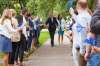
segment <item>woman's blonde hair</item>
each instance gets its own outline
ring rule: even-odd
[[[0,24],[3,24],[4,20],[7,19],[11,19],[11,17],[9,17],[10,12],[11,13],[10,9],[5,9],[3,12],[0,22]]]
[[[11,13],[12,11],[12,16],[16,16],[16,11],[14,9],[10,9]]]
[[[18,25],[18,22],[16,18],[15,19],[16,13],[16,11],[14,9],[10,9],[11,13],[12,13],[12,17],[11,22],[14,28],[15,26],[15,29]],[[13,19],[13,17],[14,17],[14,18]]]

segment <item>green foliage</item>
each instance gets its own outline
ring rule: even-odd
[[[19,5],[26,7],[27,2],[31,0],[15,0],[21,4]]]
[[[21,6],[25,7],[27,2],[30,0],[0,0],[0,14],[2,14],[3,10],[6,8],[15,8],[15,9],[18,13],[21,8]],[[20,3],[20,7],[19,5]]]
[[[93,6],[94,1],[92,0],[88,0],[88,5],[91,10],[93,10],[93,8],[94,4]]]
[[[13,5],[11,1],[12,0],[0,0],[0,14],[2,14],[2,11],[6,8],[13,8],[12,4]]]
[[[4,55],[4,53],[0,53],[0,59],[2,59]]]
[[[67,15],[65,14],[69,15],[68,10],[66,13],[66,7],[67,3],[66,5],[67,1],[68,0],[0,0],[0,9],[1,13],[0,11],[1,14],[2,12],[5,8],[13,8],[14,7],[18,13],[21,8],[22,7],[26,7],[29,11],[30,12],[34,15],[37,15],[43,18],[47,18],[48,14],[51,12],[52,14],[52,12],[57,15],[57,14],[62,13],[63,15]],[[93,0],[88,0],[88,4],[90,9],[93,9]],[[74,0],[74,4],[73,2],[74,6],[73,7],[77,6],[76,5],[76,0]],[[20,5],[21,6],[18,5],[19,3]]]
[[[17,13],[19,13],[21,8],[21,5],[18,3],[17,3],[13,5],[15,6],[14,7]]]
[[[37,0],[30,0],[26,5],[27,9],[33,14],[36,14],[36,8],[35,10],[36,6],[36,5],[35,1]]]
[[[62,0],[63,1],[59,0],[56,0],[56,4],[54,8],[55,9],[53,10],[58,12],[58,14],[64,12],[65,12],[66,8],[66,1]]]
[[[43,1],[39,0],[30,0],[27,4],[26,6],[29,11],[34,15],[37,15],[43,17],[47,17],[50,12],[53,12],[57,14],[65,11],[66,5],[66,1],[64,0],[60,1],[62,0],[41,0]]]

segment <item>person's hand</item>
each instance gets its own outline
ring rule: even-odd
[[[44,24],[40,24],[40,26],[44,26]]]
[[[50,26],[48,25],[44,25],[45,28],[48,28]]]
[[[17,32],[22,32],[22,29],[18,29]]]
[[[88,61],[90,56],[90,54],[89,53],[85,53],[84,57],[85,61]]]
[[[95,34],[94,34],[90,32],[86,35],[88,36],[92,36],[90,37],[95,38]]]
[[[71,7],[69,11],[72,16],[74,13],[74,9],[72,8]]]
[[[93,46],[92,48],[92,52],[95,53],[100,53],[100,48]]]

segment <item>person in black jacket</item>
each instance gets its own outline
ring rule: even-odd
[[[51,46],[54,47],[54,36],[58,23],[57,24],[57,20],[54,16],[53,18],[53,15],[50,15],[46,22],[46,24],[48,27],[49,32],[51,40]]]

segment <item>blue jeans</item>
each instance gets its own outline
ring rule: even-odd
[[[30,33],[28,37],[27,44],[27,49],[28,51],[31,47],[32,41],[32,35],[33,31],[31,30],[30,29]]]
[[[91,54],[90,58],[87,63],[87,66],[100,66],[100,53],[94,53],[92,54]]]
[[[15,61],[18,61],[18,57],[20,62],[23,62],[24,55],[24,51],[25,51],[27,46],[26,43],[26,39],[24,35],[25,34],[21,34],[21,39],[20,43],[17,48],[16,50]]]

